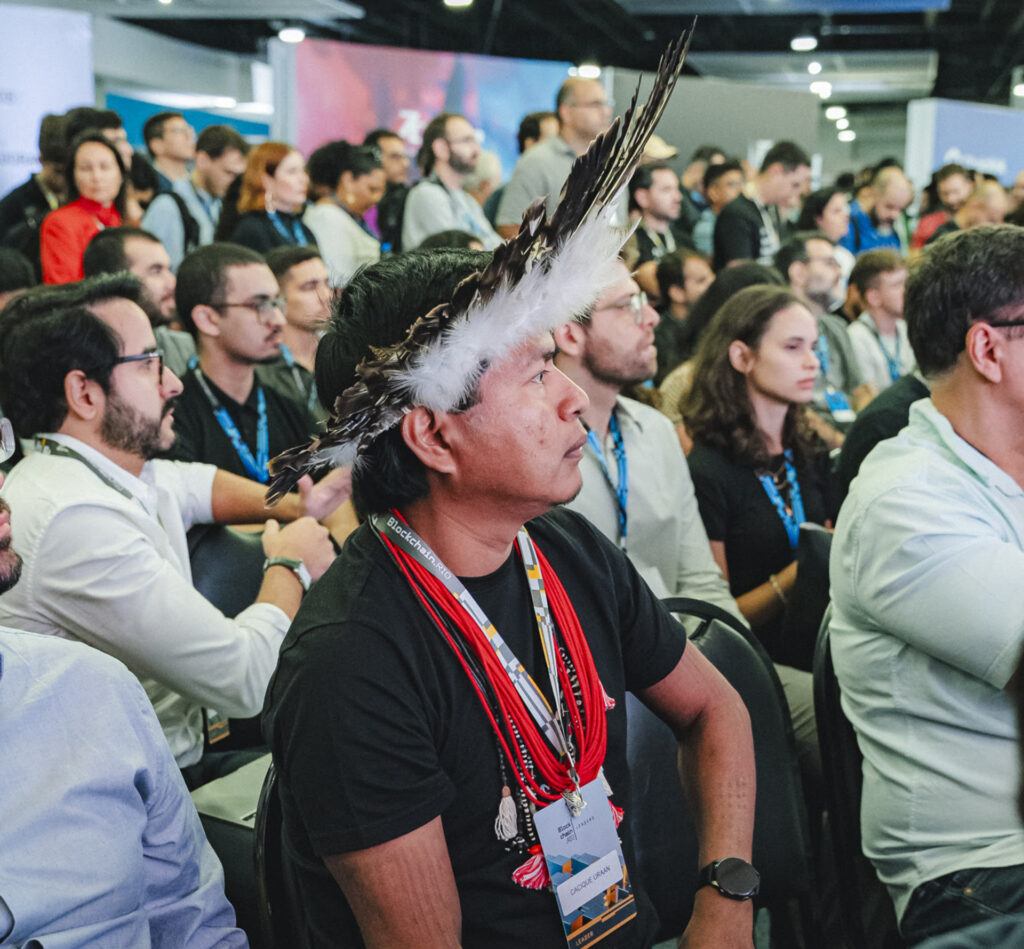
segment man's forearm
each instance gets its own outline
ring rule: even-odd
[[[272,517],[280,521],[292,521],[303,515],[299,496],[294,493],[288,494],[272,507],[265,506],[266,486],[258,482],[218,469],[214,477],[211,504],[214,522],[226,524],[261,523]]]

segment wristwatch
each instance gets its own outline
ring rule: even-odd
[[[709,864],[700,870],[697,889],[710,885],[727,898],[739,901],[751,900],[759,892],[760,874],[751,864],[739,858],[729,857]]]
[[[301,560],[283,557],[273,557],[265,560],[263,564],[263,570],[264,574],[271,566],[280,565],[286,567],[294,573],[302,586],[304,592],[309,590],[312,580],[311,576],[306,566]]]

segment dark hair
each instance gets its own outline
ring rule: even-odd
[[[67,154],[67,123],[65,115],[55,114],[47,114],[42,117],[38,139],[39,152],[41,161],[63,164],[66,160]]]
[[[742,289],[755,284],[785,286],[786,283],[774,268],[751,262],[746,262],[722,270],[697,302],[691,306],[686,320],[683,324],[678,345],[682,362],[692,357],[706,328],[716,313],[726,301]]]
[[[725,155],[725,150],[718,146],[711,144],[704,144],[696,148],[692,154],[690,160],[691,164],[698,161],[710,163],[712,158],[716,155]]]
[[[314,245],[301,246],[295,245],[283,245],[274,248],[267,252],[264,257],[265,261],[273,273],[279,284],[291,268],[309,260],[322,259],[321,251]]]
[[[147,158],[139,152],[133,152],[129,174],[129,179],[135,191],[150,191],[157,192],[160,188],[159,180],[156,170]]]
[[[662,161],[640,164],[628,182],[629,207],[631,211],[640,208],[635,199],[635,195],[638,190],[647,190],[653,185],[655,171],[668,171],[675,174],[667,163]]]
[[[799,231],[814,230],[819,227],[817,219],[822,216],[827,205],[836,194],[845,194],[842,190],[834,186],[819,189],[808,195],[804,200],[796,226]]]
[[[142,132],[145,145],[151,157],[155,157],[150,144],[153,139],[162,139],[164,134],[164,127],[167,121],[173,118],[184,118],[183,113],[176,111],[163,111],[150,116],[144,123]]]
[[[876,249],[861,254],[857,257],[848,282],[856,287],[862,298],[866,291],[876,285],[877,279],[881,274],[905,269],[907,265],[903,257],[895,251],[884,249]]]
[[[202,152],[210,158],[215,160],[219,158],[227,151],[233,149],[239,151],[243,156],[247,156],[250,150],[250,145],[242,135],[233,127],[223,124],[214,124],[206,127],[199,132],[195,146],[196,152]]]
[[[90,239],[83,254],[83,270],[86,277],[117,273],[129,270],[129,264],[125,250],[125,243],[132,238],[138,238],[154,243],[161,244],[160,239],[150,232],[141,228],[132,226],[120,226],[101,230]]]
[[[120,129],[124,127],[121,117],[115,111],[107,109],[100,110],[93,107],[84,106],[73,108],[64,114],[65,125],[64,134],[69,142],[88,129]]]
[[[810,166],[811,162],[807,153],[798,145],[790,141],[780,141],[772,146],[765,155],[760,168],[761,173],[765,171],[773,164],[780,163],[786,172],[790,172],[801,166]]]
[[[306,165],[311,189],[316,195],[333,194],[337,189],[343,173],[348,172],[357,178],[382,167],[380,151],[376,146],[353,145],[343,140],[336,140],[320,146],[310,156]]]
[[[936,184],[956,175],[960,175],[971,181],[971,173],[963,166],[957,163],[947,163],[940,167],[932,176],[932,180]]]
[[[370,354],[371,347],[380,348],[402,341],[413,322],[436,306],[449,301],[457,285],[469,275],[486,267],[492,257],[488,252],[444,249],[423,252],[418,250],[386,258],[357,272],[333,308],[326,332],[318,347],[315,369],[317,389],[323,404],[332,409],[341,393],[356,381],[356,366]],[[426,495],[427,485],[424,466],[404,442],[398,426],[376,440],[361,457],[352,475],[358,509],[381,512]]]
[[[17,250],[12,248],[0,247],[0,293],[4,293],[31,288],[38,283],[33,266],[26,256]]]
[[[199,335],[192,317],[193,307],[200,305],[212,305],[224,302],[221,297],[225,287],[226,270],[231,267],[265,264],[264,258],[254,250],[234,243],[222,242],[199,247],[185,257],[178,268],[175,292],[175,302],[179,319],[184,327],[195,339]]]
[[[463,117],[456,113],[442,112],[436,116],[428,123],[423,132],[422,143],[417,154],[417,164],[425,176],[432,172],[436,159],[432,148],[434,141],[446,138],[446,127],[449,119]]]
[[[397,132],[384,128],[377,128],[368,133],[365,137],[362,144],[365,146],[379,147],[380,140],[387,138],[393,138],[403,142],[401,135]]]
[[[699,259],[707,264],[707,257],[698,251],[688,248],[680,248],[666,254],[657,262],[656,277],[662,302],[668,302],[670,288],[674,286],[683,286],[685,281],[685,262],[690,259]]]
[[[141,284],[128,273],[90,278],[70,284],[35,288],[11,302],[0,315],[0,400],[16,431],[22,438],[59,429],[67,415],[68,408],[64,390],[65,378],[70,371],[82,370],[108,393],[111,372],[121,351],[122,341],[114,329],[91,311],[90,307],[108,300],[122,298],[138,304],[141,298]]]
[[[770,456],[763,435],[757,427],[745,377],[731,365],[728,347],[737,339],[756,351],[771,320],[780,311],[800,302],[788,289],[769,285],[755,285],[743,289],[730,298],[715,315],[702,338],[696,355],[692,387],[680,406],[688,433],[698,442],[706,444],[720,451],[737,464],[755,468],[766,463]],[[792,449],[798,461],[806,453],[806,442],[799,433],[804,407],[793,403],[788,409],[783,426],[782,442],[785,448]]]
[[[451,229],[433,233],[427,237],[417,245],[417,250],[434,250],[443,248],[464,249],[470,249],[473,243],[483,244],[480,237],[467,231],[456,229]]]
[[[214,234],[214,241],[219,242],[225,242],[232,235],[241,216],[238,206],[244,175],[238,175],[229,184],[221,202],[221,211]]]
[[[793,262],[807,262],[809,258],[807,243],[812,240],[818,240],[823,241],[834,247],[836,243],[822,232],[815,230],[797,231],[785,240],[773,257],[773,264],[775,269],[782,277],[787,284],[789,283],[789,270]]]
[[[69,147],[65,170],[68,192],[68,202],[74,201],[80,197],[80,193],[74,178],[74,168],[77,151],[86,143],[98,143],[107,148],[113,155],[117,166],[121,174],[121,185],[114,201],[114,206],[123,219],[126,212],[126,203],[128,176],[120,154],[117,149],[102,133],[95,129],[88,129],[74,138]]]
[[[953,368],[960,353],[964,350],[966,333],[974,322],[985,320],[996,324],[1019,316],[1018,310],[1024,303],[1024,229],[1011,225],[978,227],[954,233],[928,245],[910,270],[905,291],[904,313],[911,345],[923,375],[934,376]],[[1012,335],[1021,335],[1022,327],[1005,330]]]
[[[550,111],[539,111],[527,114],[521,121],[517,135],[518,150],[522,154],[526,149],[526,139],[540,140],[541,135],[541,121],[553,118],[557,120],[557,114]]]
[[[743,168],[740,162],[734,159],[727,159],[726,161],[712,164],[708,164],[703,176],[703,186],[705,191],[727,173],[737,171],[743,174]]]

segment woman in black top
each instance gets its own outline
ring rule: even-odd
[[[316,245],[315,237],[300,218],[306,201],[309,179],[302,154],[282,142],[266,142],[253,149],[249,154],[236,208],[241,215],[228,240],[250,248],[262,254],[275,247],[289,245],[297,246]]]
[[[709,325],[697,351],[692,390],[683,405],[684,422],[696,445],[687,457],[699,506],[715,557],[742,612],[773,658],[779,657],[779,637],[785,605],[796,578],[795,548],[800,522],[825,523],[826,513],[824,482],[828,457],[805,424],[804,408],[810,399],[819,364],[814,352],[817,330],[815,318],[786,288],[754,285],[737,293],[718,312]]]

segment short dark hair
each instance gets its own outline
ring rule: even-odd
[[[180,118],[184,119],[184,115],[178,111],[163,111],[150,116],[143,125],[143,140],[151,157],[155,157],[150,144],[154,139],[163,138],[165,122],[173,118]]]
[[[933,175],[933,182],[937,184],[953,176],[960,175],[970,180],[971,178],[971,172],[962,165],[957,163],[947,163],[940,167]]]
[[[739,161],[734,159],[727,159],[726,161],[712,164],[708,164],[703,176],[703,186],[705,191],[727,173],[737,171],[744,174],[743,167]]]
[[[27,257],[19,251],[13,248],[0,247],[0,293],[8,293],[33,287],[38,283],[33,266]]]
[[[223,124],[214,124],[206,127],[200,131],[196,140],[195,148],[197,152],[202,152],[210,158],[215,160],[219,158],[227,151],[233,149],[239,151],[243,156],[247,156],[251,146],[242,135],[233,127]]]
[[[523,117],[520,123],[517,135],[518,150],[522,154],[526,149],[526,139],[532,139],[539,140],[541,136],[541,121],[553,118],[557,120],[557,113],[549,111],[539,111],[530,113]]]
[[[443,248],[470,249],[474,242],[483,245],[480,237],[470,232],[458,229],[450,229],[429,235],[417,246],[417,250],[434,250]]]
[[[292,268],[309,260],[322,259],[321,251],[314,245],[299,246],[295,245],[284,245],[274,248],[267,252],[264,259],[280,285],[282,280]]]
[[[370,353],[371,347],[382,348],[401,341],[414,321],[435,307],[450,300],[457,285],[469,275],[486,267],[492,257],[488,252],[443,249],[424,252],[418,250],[386,258],[356,273],[333,308],[326,332],[318,347],[315,369],[317,388],[323,405],[333,408],[339,395],[356,381],[355,369]],[[363,511],[382,512],[425,495],[428,490],[424,467],[403,440],[399,426],[378,438],[362,456],[352,473],[357,507]]]
[[[322,192],[332,193],[336,190],[344,172],[348,171],[356,178],[382,167],[380,151],[377,146],[353,145],[343,140],[327,142],[315,150],[308,159],[307,168],[311,187]]]
[[[818,189],[805,197],[797,223],[798,230],[812,230],[818,227],[817,219],[822,216],[826,207],[835,195],[843,192],[835,186]]]
[[[811,160],[807,153],[798,145],[790,141],[780,141],[773,145],[765,155],[760,168],[761,173],[765,171],[773,164],[780,163],[786,172],[790,172],[801,166],[810,166]]]
[[[725,150],[718,146],[711,144],[703,144],[695,149],[691,156],[690,161],[691,164],[698,161],[710,163],[711,159],[717,154],[725,155]]]
[[[667,163],[662,161],[657,161],[639,165],[628,183],[629,205],[631,211],[639,208],[634,196],[638,190],[646,190],[652,186],[654,178],[654,171],[669,171],[674,175],[675,173]]]
[[[808,242],[812,240],[821,240],[835,247],[834,242],[821,231],[807,230],[794,233],[784,241],[773,257],[773,264],[776,270],[780,273],[787,284],[789,283],[789,270],[793,262],[807,262],[809,258],[807,247]]]
[[[195,339],[199,335],[192,317],[192,311],[195,306],[221,304],[227,269],[234,266],[246,266],[256,264],[265,264],[264,258],[254,250],[235,243],[221,242],[199,247],[185,257],[178,268],[175,292],[175,301],[178,317],[184,327]]]
[[[97,143],[107,148],[113,155],[122,179],[121,186],[114,201],[114,206],[123,219],[126,212],[128,174],[117,148],[98,130],[93,128],[85,131],[76,136],[69,146],[65,170],[68,192],[68,201],[73,201],[80,197],[80,193],[74,178],[74,169],[77,151],[86,143]]]
[[[52,162],[60,164],[66,161],[67,138],[67,125],[66,116],[58,114],[47,114],[41,119],[38,140],[39,153],[41,161]]]
[[[895,251],[887,249],[876,249],[861,254],[857,257],[849,278],[849,283],[855,286],[862,296],[877,283],[877,279],[881,274],[905,269],[907,264],[903,257]]]
[[[707,263],[707,257],[696,250],[683,247],[666,254],[658,261],[656,269],[656,277],[662,302],[667,302],[670,288],[674,286],[680,287],[684,285],[685,279],[685,262],[690,259],[698,259]]]
[[[151,191],[156,192],[160,190],[160,184],[156,170],[150,161],[140,152],[133,152],[129,172],[129,179],[135,191]]]
[[[138,238],[154,243],[161,243],[160,239],[152,233],[139,227],[125,225],[101,230],[90,239],[83,254],[83,270],[86,277],[117,273],[129,270],[129,264],[125,250],[125,243],[132,238]]]
[[[23,437],[59,430],[67,415],[68,408],[64,390],[65,378],[70,371],[82,370],[108,393],[111,373],[121,352],[122,340],[115,330],[91,311],[90,307],[108,300],[121,298],[140,304],[141,286],[136,278],[126,273],[89,278],[69,284],[36,288],[13,300],[0,314],[0,402],[18,434]]]
[[[909,273],[905,292],[904,311],[910,342],[921,371],[926,376],[939,375],[954,367],[965,346],[966,333],[973,323],[985,320],[994,324],[1019,317],[1019,310],[1024,304],[1024,273],[1020,264],[1024,257],[1024,229],[1013,225],[979,227],[954,233],[928,245]],[[1024,329],[1012,328],[1007,333],[1020,335]]]
[[[403,142],[402,136],[397,132],[384,128],[377,128],[368,133],[365,137],[362,144],[365,146],[379,147],[380,140],[387,138],[393,138]]]
[[[116,111],[108,109],[97,109],[93,107],[83,106],[74,108],[65,113],[65,134],[67,141],[70,141],[88,129],[118,129],[123,128],[123,121]]]
[[[434,155],[432,146],[435,141],[445,138],[447,122],[453,118],[462,118],[458,113],[442,112],[436,116],[428,123],[423,132],[422,143],[417,154],[417,164],[425,176],[432,172],[436,159]]]

